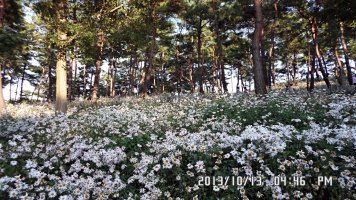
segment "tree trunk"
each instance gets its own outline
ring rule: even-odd
[[[11,96],[12,92],[12,84],[13,78],[14,77],[10,76],[9,87],[9,102],[13,101],[12,100],[12,94]]]
[[[293,56],[292,66],[293,74],[292,76],[293,80],[293,84],[295,84],[296,80],[297,66],[297,61],[296,54],[294,51]]]
[[[315,83],[314,74],[316,71],[315,63],[316,61],[315,50],[313,47],[312,54],[312,58],[311,67],[310,74],[311,78],[310,76],[310,81],[309,92],[313,91],[315,86]],[[310,45],[309,48],[310,50]]]
[[[93,81],[94,77],[94,71],[89,70],[91,71],[87,72],[90,74],[89,85],[89,93],[91,94],[88,95],[88,99],[92,98],[91,97],[92,92],[93,88],[93,84],[94,80]]]
[[[255,93],[258,94],[266,94],[267,92],[266,86],[264,78],[265,78],[262,61],[261,54],[261,46],[260,48],[262,37],[263,24],[262,7],[262,0],[254,0],[255,12],[255,29],[253,38],[252,42],[252,46],[253,52],[252,51],[253,59],[253,69],[254,75],[255,89]]]
[[[40,81],[38,85],[37,100],[38,102],[40,97],[41,91],[41,84],[45,83],[44,79],[45,75],[45,69],[46,68],[42,67],[42,71]],[[41,102],[43,102],[43,98],[41,98]]]
[[[236,88],[236,93],[235,91],[236,95],[239,91],[240,89],[240,79],[239,75],[240,71],[239,68],[236,68],[235,72],[237,81],[236,86],[235,90]],[[231,78],[231,82],[232,84],[232,80]]]
[[[337,46],[334,47],[335,60],[336,68],[335,70],[337,74],[338,81],[341,86],[345,86],[346,85],[345,78],[345,74],[344,69],[339,56]]]
[[[268,55],[267,57],[268,52],[266,52],[265,45],[265,43],[262,38],[264,38],[264,33],[265,35],[264,31],[265,33],[264,29],[262,29],[260,49],[262,49],[259,51],[261,51],[260,53],[262,61],[263,70],[263,74],[265,77],[264,76],[265,85],[268,86],[268,74],[267,63]]]
[[[83,68],[83,97],[85,100],[86,96],[86,90],[87,86],[86,79],[86,66],[84,63]]]
[[[5,114],[6,110],[5,105],[5,101],[3,96],[3,92],[2,73],[2,65],[0,62],[0,117]],[[5,2],[4,0],[0,0],[0,27],[3,27],[4,23],[5,9]]]
[[[193,66],[192,59],[189,59],[189,72],[188,76],[189,78],[190,92],[193,94],[195,90],[195,86],[193,78]]]
[[[113,98],[116,94],[115,85],[116,87],[116,78],[117,72],[116,59],[114,59],[113,62],[113,71],[112,84],[112,88],[111,95]]]
[[[0,0],[0,27],[3,27],[5,19],[5,10],[6,6],[5,4],[5,0]]]
[[[199,24],[197,28],[197,47],[198,61],[199,79],[199,92],[202,94],[204,94],[203,83],[203,74],[202,57],[202,21],[200,17],[199,19]]]
[[[268,51],[268,56],[269,64],[267,74],[268,80],[267,78],[268,85],[270,88],[271,90],[272,82],[274,85],[274,74],[272,68],[274,68],[274,57],[275,35],[275,31],[277,22],[278,14],[278,0],[274,0],[274,5],[273,3],[274,11],[274,18],[271,33],[271,45]]]
[[[228,91],[226,79],[225,72],[224,62],[223,61],[219,62],[221,63],[220,68],[221,68],[221,72],[220,79],[222,87],[223,87],[224,93],[227,93]]]
[[[221,56],[222,52],[221,45],[220,30],[220,26],[218,6],[218,2],[217,0],[213,0],[212,5],[212,7],[214,15],[214,35],[216,44],[214,47],[214,52],[213,59],[214,59],[212,71],[213,76],[212,85],[212,90],[213,94],[215,91],[215,87],[219,88],[218,89],[218,92],[221,93],[221,88],[219,82],[221,81],[221,75],[219,72],[219,79],[216,78],[218,77],[217,73],[217,70],[220,70],[221,68]]]
[[[241,86],[241,90],[242,92],[246,91],[246,89],[245,85],[246,79],[244,83],[244,81],[241,73],[240,72]]]
[[[132,85],[131,78],[133,70],[135,63],[134,63],[135,61],[131,53],[130,58],[129,67],[129,71],[127,75],[124,77],[126,77],[125,79],[125,83],[128,83],[127,87],[128,89],[128,95],[130,95],[131,97],[132,93]]]
[[[144,98],[147,94],[149,85],[151,81],[151,74],[152,70],[154,70],[155,59],[156,47],[157,27],[157,17],[156,10],[157,2],[154,2],[150,11],[149,16],[149,20],[152,26],[151,33],[150,32],[151,40],[148,55],[148,66],[145,67],[144,72],[142,75],[143,80],[143,86],[142,97]]]
[[[111,57],[109,61],[108,77],[107,86],[107,95],[108,97],[112,97],[113,83],[113,58]]]
[[[160,92],[163,93],[164,89],[163,75],[164,67],[164,62],[163,60],[164,56],[164,52],[161,52],[160,56],[160,60],[161,68],[159,72],[160,75],[158,83],[157,88],[160,88]]]
[[[57,55],[56,72],[56,108],[55,106],[56,113],[66,113],[67,111],[67,76],[66,69],[65,50],[61,47],[58,51]]]
[[[73,58],[70,58],[69,65],[69,69],[68,76],[69,74],[68,87],[68,98],[71,103],[72,99],[72,86],[73,70]]]
[[[18,88],[19,86],[20,80],[18,77],[16,85],[15,96],[14,101],[17,101]]]
[[[98,97],[99,90],[100,74],[102,61],[100,57],[101,56],[98,56],[95,64],[96,67],[95,72],[93,87],[91,98],[92,101],[95,102],[97,101]]]
[[[96,102],[100,93],[99,89],[100,85],[99,86],[100,81],[100,77],[102,61],[103,50],[104,40],[104,33],[101,31],[99,31],[97,37],[98,35],[98,40],[97,38],[98,44],[98,51],[96,60],[95,65],[96,66],[94,82],[92,94],[91,98],[92,102]]]
[[[344,54],[345,61],[347,72],[347,78],[350,85],[352,85],[353,84],[352,79],[352,73],[350,64],[349,60],[348,51],[345,39],[344,30],[344,23],[342,22],[340,22],[340,36],[343,50]]]
[[[286,64],[287,78],[287,84],[289,87],[290,83],[290,65],[288,56],[287,54],[285,62]]]
[[[310,45],[308,45],[308,47],[307,56],[308,56],[306,61],[307,69],[306,82],[307,80],[307,90],[309,91],[310,84],[310,80],[308,79],[310,79],[309,75],[310,77],[311,67],[311,60],[310,56],[311,58],[310,51]]]
[[[21,81],[20,94],[20,99],[19,97],[20,101],[23,100],[23,88],[25,76],[25,72],[27,65],[28,64],[24,64],[23,68]]]
[[[323,79],[325,82],[328,88],[332,87],[329,81],[328,76],[325,70],[326,66],[323,66],[322,60],[322,56],[321,54],[319,45],[318,40],[318,29],[315,18],[313,17],[309,20],[311,27],[312,36],[313,40],[315,49],[316,56],[318,60],[320,72],[322,73]]]
[[[57,52],[56,75],[56,103],[55,108],[56,114],[63,113],[65,114],[67,111],[67,83],[66,60],[66,52],[64,48],[64,43],[67,42],[67,34],[62,30],[61,26],[64,26],[66,22],[67,21],[65,16],[67,0],[63,0],[59,2],[59,8],[57,18],[58,16],[57,21],[61,23],[57,30],[58,37],[59,43]]]
[[[80,96],[80,87],[78,81],[78,75],[79,77],[78,72],[78,63],[77,58],[75,58],[74,63],[74,69],[75,73],[74,76],[75,88],[76,92],[75,97],[76,95],[78,99]]]
[[[220,72],[219,75],[219,79],[221,84],[219,86],[219,93],[221,90],[220,86],[222,86],[225,94],[226,93],[228,92],[226,78],[225,73],[225,69],[223,57],[223,49],[221,40],[220,35],[220,31],[217,32],[218,41],[217,46],[218,46],[217,57],[218,55],[217,65]]]
[[[5,114],[6,111],[4,98],[3,95],[3,90],[2,75],[3,77],[2,68],[2,64],[0,64],[0,117]]]
[[[53,100],[52,97],[53,92],[52,88],[53,90],[52,84],[53,86],[52,79],[52,62],[53,58],[52,57],[51,46],[49,46],[47,51],[48,57],[48,86],[47,101],[49,102]]]
[[[215,45],[214,49],[213,58],[214,62],[213,60],[212,71],[212,92],[215,93],[215,87],[217,87],[219,92],[220,92],[221,88],[220,90],[217,80],[217,69],[218,63],[217,59],[218,61],[217,54],[217,49],[215,48],[217,48]]]
[[[268,58],[269,60],[267,74],[268,79],[267,80],[269,88],[271,89],[273,80],[272,75],[272,67],[274,64],[273,58],[274,52],[273,54],[274,50],[273,52],[274,46],[274,39],[271,39],[272,43],[272,44],[268,51]],[[274,36],[272,37],[274,38]]]
[[[33,100],[33,97],[36,90],[38,86],[37,84],[34,88],[33,92],[31,94],[30,98],[28,99]]]

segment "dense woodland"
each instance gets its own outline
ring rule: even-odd
[[[247,90],[247,84],[253,83],[256,94],[267,94],[280,80],[282,75],[288,88],[300,80],[307,82],[307,91],[313,91],[316,81],[324,81],[328,89],[335,79],[340,86],[352,85],[352,77],[355,73],[356,45],[355,37],[356,29],[355,13],[356,2],[352,0],[303,0],[299,1],[275,0],[135,0],[0,0],[0,69],[1,73],[0,90],[8,85],[16,94],[11,97],[9,101],[22,101],[34,96],[43,101],[56,102],[56,111],[66,112],[68,102],[78,98],[89,99],[94,102],[99,98],[104,96],[113,97],[117,95],[132,95],[138,92],[142,96],[167,92],[227,93],[226,73],[232,69],[236,72],[240,87],[238,91]],[[24,81],[28,81],[35,87],[34,91],[24,91]],[[0,91],[0,111],[4,112],[5,108],[2,93],[5,91]],[[108,71],[102,71],[103,63],[108,63]]]

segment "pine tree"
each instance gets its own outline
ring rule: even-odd
[[[264,73],[261,54],[261,47],[262,37],[263,25],[262,4],[262,0],[254,0],[255,14],[255,29],[253,38],[252,42],[253,68],[254,73],[255,93],[258,94],[265,94],[267,93],[265,77],[266,77]]]
[[[10,66],[16,58],[21,52],[22,47],[24,39],[23,40],[24,36],[20,33],[23,28],[23,14],[21,10],[21,1],[17,0],[10,1],[6,0],[0,0],[0,42],[1,40],[0,47],[0,115],[3,115],[5,112],[5,103],[3,95],[3,88],[4,76],[3,78],[5,67]]]

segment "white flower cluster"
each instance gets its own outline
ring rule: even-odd
[[[332,96],[325,98],[318,94],[311,98],[301,95],[283,97],[272,93],[267,97],[250,97],[245,95],[234,97],[213,97],[205,98],[198,96],[166,96],[156,97],[140,102],[128,99],[112,102],[101,102],[100,106],[94,107],[84,104],[78,104],[73,108],[68,116],[54,116],[47,105],[38,106],[20,105],[28,114],[16,110],[14,106],[9,107],[12,118],[0,119],[0,197],[19,199],[151,199],[204,199],[206,194],[212,195],[221,193],[228,194],[229,188],[234,191],[231,197],[239,193],[242,199],[268,198],[285,199],[297,198],[312,199],[315,193],[323,189],[313,182],[306,183],[309,188],[296,189],[274,185],[272,177],[279,175],[315,177],[319,174],[334,176],[338,183],[338,189],[347,199],[355,195],[355,170],[356,160],[353,154],[356,147],[356,128],[354,120],[356,105],[355,98],[348,96]],[[265,185],[259,188],[246,186],[216,185],[207,191],[207,187],[198,185],[198,176],[210,176],[214,174],[229,176],[249,176],[262,177]],[[289,119],[278,118],[282,111],[291,107],[299,108],[304,113],[289,113]],[[327,111],[324,121],[314,113],[316,104],[323,105]],[[253,109],[269,107],[272,101],[274,110],[269,110],[252,120],[249,116],[258,113]],[[285,123],[275,122],[279,119]]]

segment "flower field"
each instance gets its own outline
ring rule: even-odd
[[[310,94],[298,93],[294,94],[272,93],[264,97],[245,94],[234,96],[206,96],[190,95],[177,97],[168,95],[163,95],[144,100],[128,99],[103,99],[95,105],[84,102],[72,102],[68,116],[55,116],[52,110],[52,105],[34,105],[24,104],[8,105],[9,116],[0,120],[0,199],[202,199],[356,199],[356,161],[355,157],[356,143],[356,96],[340,95],[328,95],[321,92]]]

